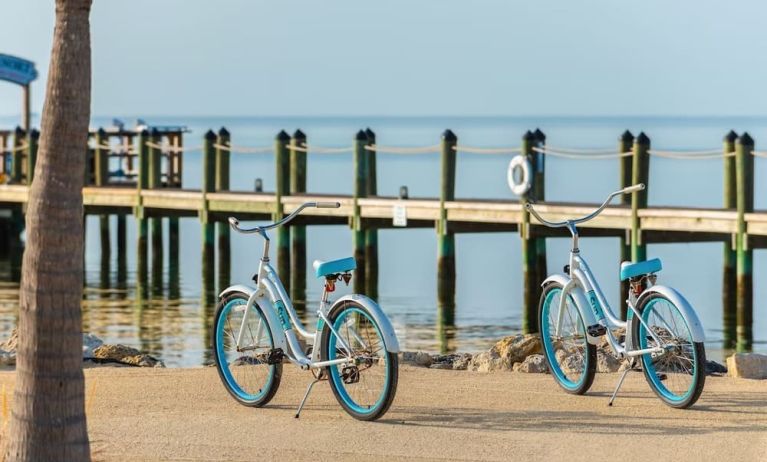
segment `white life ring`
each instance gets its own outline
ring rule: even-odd
[[[523,196],[531,189],[532,183],[532,166],[526,155],[516,155],[510,162],[507,173],[507,179],[509,187],[513,193],[519,196]],[[519,181],[516,180],[515,175],[518,169],[521,169],[521,177]]]

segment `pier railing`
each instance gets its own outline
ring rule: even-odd
[[[278,219],[311,198],[340,201],[341,209],[317,209],[277,233],[277,265],[295,300],[306,299],[306,225],[348,224],[353,231],[353,251],[358,264],[354,290],[378,296],[378,229],[400,227],[434,227],[437,235],[438,298],[443,322],[452,324],[456,275],[455,234],[475,232],[518,232],[521,238],[524,294],[523,330],[537,332],[537,305],[541,282],[546,276],[546,239],[555,235],[539,224],[521,207],[524,200],[534,200],[551,219],[579,215],[592,205],[555,203],[545,201],[546,159],[560,157],[584,160],[619,159],[620,188],[643,182],[648,188],[622,198],[622,204],[609,207],[601,216],[584,225],[583,236],[612,236],[620,239],[620,259],[637,261],[647,258],[647,243],[723,241],[723,307],[724,347],[749,350],[753,340],[753,248],[767,247],[767,212],[754,210],[754,159],[767,154],[756,150],[754,140],[747,134],[727,133],[721,148],[702,151],[653,150],[648,135],[623,132],[614,149],[584,149],[547,146],[545,134],[539,130],[525,132],[519,146],[482,147],[461,145],[453,131],[446,130],[437,144],[416,147],[380,146],[372,129],[360,130],[348,146],[323,147],[311,144],[300,129],[291,136],[282,130],[270,146],[242,146],[234,143],[228,129],[206,132],[200,145],[183,145],[184,127],[144,127],[135,130],[99,129],[91,132],[86,164],[84,198],[86,213],[99,215],[102,252],[108,259],[110,246],[109,215],[117,215],[117,258],[124,258],[126,246],[125,216],[134,215],[138,231],[138,280],[148,276],[148,243],[152,246],[152,277],[163,277],[163,218],[167,218],[170,264],[178,260],[179,217],[198,216],[202,226],[202,254],[204,271],[212,271],[218,253],[219,287],[229,284],[231,245],[225,217],[232,214],[251,219]],[[648,207],[649,168],[652,157],[684,160],[722,158],[723,203],[721,208]],[[532,168],[530,188],[517,200],[466,200],[455,196],[457,155],[494,155],[523,156]],[[0,188],[0,201],[12,216],[1,228],[12,248],[24,223],[20,204],[26,203],[27,187],[33,178],[39,132],[0,131],[3,184]],[[434,154],[440,158],[440,195],[431,199],[410,199],[403,190],[398,198],[377,195],[377,155],[381,153],[404,155]],[[312,155],[351,155],[354,172],[351,195],[313,195],[306,190],[307,156]],[[231,155],[273,155],[275,159],[275,191],[267,193],[257,186],[255,192],[230,191]],[[183,152],[202,151],[202,186],[200,190],[183,189]],[[213,294],[213,275],[202,275],[207,291]],[[627,298],[627,285],[621,284],[621,301]]]

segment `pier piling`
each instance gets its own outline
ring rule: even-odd
[[[521,222],[519,226],[519,232],[521,240],[521,250],[523,281],[523,309],[522,330],[526,333],[533,333],[538,332],[537,311],[537,303],[538,285],[537,281],[538,273],[536,269],[537,259],[537,245],[531,233],[530,218],[530,213],[523,209]],[[535,136],[529,129],[522,137],[521,152],[529,159],[534,173],[536,170],[536,153],[532,149],[535,143]],[[521,197],[523,203],[534,197],[535,192],[534,185],[530,191]]]
[[[149,140],[149,132],[146,130],[142,130],[137,138],[138,162],[138,176],[137,181],[138,199],[138,203],[134,211],[137,223],[137,290],[140,292],[138,298],[144,298],[147,294],[143,291],[146,287],[148,273],[148,224],[145,215],[142,199],[141,192],[148,188],[149,156],[147,143]]]
[[[535,298],[534,303],[536,307],[536,320],[537,318],[537,307],[541,283],[548,277],[546,243],[546,236],[539,235],[534,238],[536,251],[535,256]],[[535,152],[534,172],[532,188],[534,200],[542,202],[545,201],[545,155],[540,152]],[[535,146],[540,149],[545,148],[546,136],[538,127],[533,133]]]
[[[163,265],[163,225],[161,217],[151,217],[150,222],[152,266],[152,285],[155,291],[159,291],[162,287]],[[161,166],[162,164],[162,153],[159,147],[161,141],[161,137],[157,129],[153,128],[150,132],[150,137],[152,144],[149,149],[149,158],[148,189],[155,190],[162,188]]]
[[[26,162],[26,181],[28,185],[31,185],[34,177],[40,133],[37,129],[30,129],[27,139]]]
[[[365,294],[374,299],[378,299],[378,231],[375,227],[371,226],[365,230],[365,265],[366,287]],[[373,197],[377,196],[377,185],[376,152],[374,148],[376,143],[376,135],[369,127],[365,131],[368,142],[367,158],[368,164],[368,197]]]
[[[228,221],[220,221],[216,223],[217,230],[218,252],[218,287],[221,288],[229,286],[231,277],[231,242],[230,227]],[[230,132],[223,126],[218,133],[216,152],[216,184],[215,190],[221,192],[228,191],[230,187],[230,148],[231,143]]]
[[[736,294],[737,290],[736,269],[737,260],[736,243],[737,234],[734,234],[730,240],[723,245],[723,268],[722,291],[723,325],[723,349],[732,349],[736,348],[736,323],[737,311]],[[723,207],[726,209],[737,210],[735,157],[727,155],[736,151],[735,145],[738,135],[732,130],[723,138]]]
[[[631,257],[633,262],[643,261],[647,259],[646,245],[642,233],[638,211],[647,207],[648,201],[649,181],[649,161],[650,139],[642,131],[636,138],[633,145],[632,166],[632,184],[636,184],[641,183],[645,184],[645,189],[632,193],[631,204],[632,208],[631,219]]]
[[[619,158],[620,166],[620,188],[625,188],[632,185],[632,168],[633,156],[623,156]],[[619,264],[625,261],[631,261],[631,242],[630,229],[626,229],[624,235],[620,236],[620,259]],[[628,281],[620,281],[619,296],[620,315],[622,320],[626,320],[628,307],[627,302],[629,295],[629,285]],[[618,143],[618,153],[624,153],[631,152],[633,147],[634,135],[627,129],[619,138]],[[620,196],[620,205],[630,206],[631,202],[631,198],[624,194]]]
[[[360,210],[359,199],[367,197],[368,193],[368,161],[369,157],[365,148],[368,143],[366,133],[360,129],[355,136],[353,147],[354,146],[353,162],[354,168],[353,207],[353,215],[351,219],[353,247],[353,256],[356,261],[357,268],[355,272],[354,283],[354,290],[357,294],[365,292],[367,283],[367,277],[366,273],[367,265],[365,255],[366,233],[362,222]]]
[[[291,260],[290,281],[291,296],[295,308],[300,312],[305,310],[306,306],[307,265],[306,246],[306,227],[302,225],[290,226],[291,243],[290,256]],[[300,195],[306,193],[307,171],[307,153],[302,149],[295,149],[305,147],[307,140],[306,135],[298,128],[292,136],[290,148],[290,195]]]
[[[215,298],[214,292],[215,288],[215,281],[214,277],[215,269],[215,252],[214,248],[215,240],[215,231],[214,224],[209,215],[207,194],[215,191],[216,158],[214,145],[216,141],[216,135],[211,129],[204,135],[203,146],[203,182],[202,186],[203,198],[203,206],[200,214],[202,233],[201,239],[202,247],[202,270],[203,292],[203,301],[206,306],[212,303]]]
[[[95,182],[96,186],[106,186],[108,182],[108,178],[109,172],[108,167],[109,151],[103,147],[108,141],[107,135],[103,128],[99,128],[94,138],[96,145],[94,149],[95,169]],[[104,277],[108,278],[111,255],[110,230],[110,218],[108,214],[99,214],[99,229],[101,253],[101,263],[102,289],[105,283]]]
[[[753,174],[754,162],[753,152],[755,143],[748,133],[744,133],[737,140],[735,153],[737,222],[736,255],[736,295],[737,299],[736,308],[736,334],[737,340],[736,348],[738,352],[751,351],[753,338],[753,288],[752,271],[753,251],[749,243],[745,218],[745,214],[753,212],[754,202],[754,178]]]
[[[447,217],[446,202],[455,200],[455,188],[457,153],[456,149],[458,140],[455,134],[448,129],[442,134],[440,154],[441,159],[440,206],[439,219],[437,226],[437,296],[440,312],[438,318],[451,324],[454,319],[455,299],[456,262],[455,253],[455,232],[449,228]]]
[[[273,221],[279,221],[285,216],[281,197],[290,195],[290,155],[289,151],[290,137],[283,129],[276,137],[275,142],[275,165],[276,171],[275,200],[273,216]],[[288,226],[281,226],[275,230],[277,237],[277,271],[286,286],[285,289],[290,293],[291,272],[290,247],[290,232]]]

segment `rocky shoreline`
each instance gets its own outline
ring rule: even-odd
[[[99,338],[93,334],[83,333],[83,360],[86,367],[102,366],[133,367],[165,367],[164,363],[156,358],[131,347],[119,344],[106,344]],[[15,366],[18,341],[18,331],[14,328],[9,338],[0,344],[0,366]]]
[[[400,361],[404,364],[435,369],[472,371],[477,372],[505,371],[527,373],[549,373],[543,352],[539,334],[519,334],[502,338],[488,350],[480,353],[431,354],[423,352],[400,352]],[[737,353],[727,358],[727,366],[714,361],[706,361],[706,375],[736,377],[754,379],[767,379],[767,355],[752,353]],[[623,371],[624,364],[613,355],[605,340],[597,348],[597,364],[596,369],[598,373],[610,373]]]

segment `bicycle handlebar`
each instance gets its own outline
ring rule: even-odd
[[[608,195],[607,199],[592,213],[580,218],[558,222],[553,222],[543,219],[535,210],[532,203],[528,202],[525,203],[525,209],[531,213],[539,222],[549,227],[565,227],[571,224],[579,224],[591,220],[601,213],[611,201],[615,197],[622,194],[629,194],[646,189],[644,183],[639,183],[614,192]]]
[[[245,234],[259,233],[263,235],[264,231],[278,227],[290,221],[306,208],[314,207],[315,208],[338,208],[342,205],[337,202],[306,202],[301,205],[289,215],[279,221],[268,225],[245,229],[239,227],[239,220],[234,217],[229,217],[228,221],[231,227],[236,231]]]

